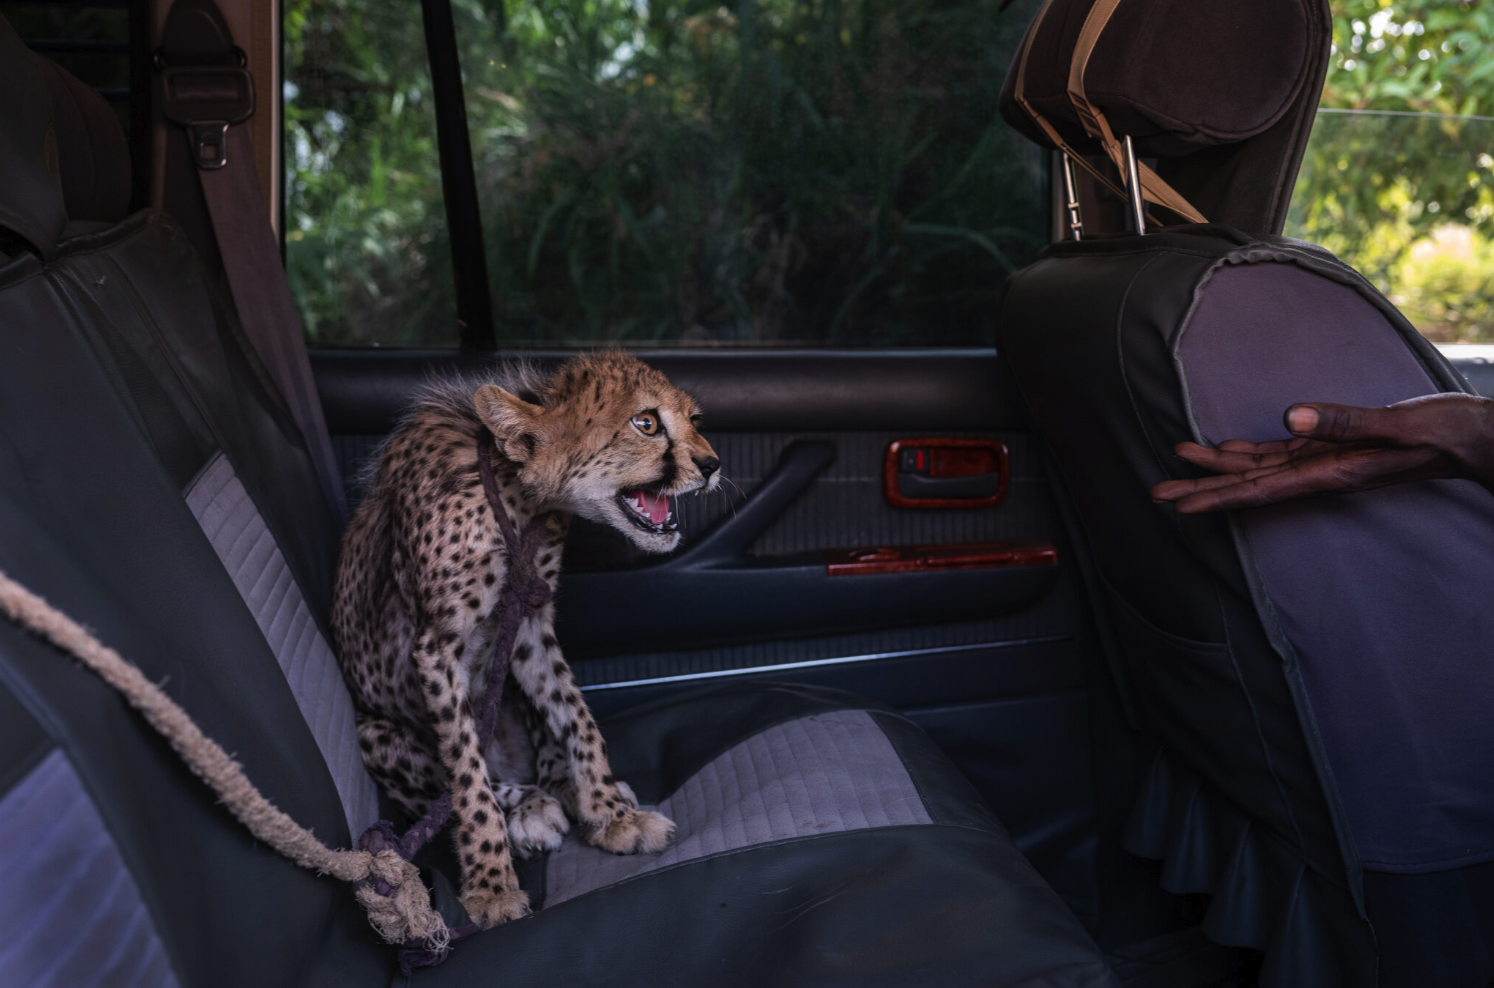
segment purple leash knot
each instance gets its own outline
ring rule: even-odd
[[[506,573],[495,611],[499,626],[488,671],[478,730],[479,749],[486,751],[494,732],[503,691],[520,625],[551,599],[553,591],[548,581],[537,572],[534,562],[550,514],[538,514],[526,524],[521,536],[504,507],[490,460],[495,437],[484,427],[477,436],[477,466],[482,485],[506,548]],[[452,798],[449,787],[401,837],[396,836],[392,822],[379,819],[360,836],[358,848],[374,854],[391,848],[408,861],[443,828],[451,813]],[[406,977],[416,968],[438,965],[449,955],[450,947],[435,949],[422,938],[401,943],[398,953],[401,970]],[[451,943],[480,931],[474,922],[448,929]],[[394,890],[379,878],[366,880],[380,896],[389,896]]]

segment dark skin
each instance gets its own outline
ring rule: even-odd
[[[1286,427],[1297,438],[1263,443],[1229,440],[1212,449],[1188,441],[1175,447],[1176,456],[1219,476],[1161,482],[1150,491],[1154,501],[1173,502],[1179,515],[1252,508],[1313,495],[1364,490],[1415,480],[1458,478],[1475,480],[1494,493],[1494,400],[1465,394],[1451,393],[1421,397],[1383,407],[1369,408],[1318,402],[1291,405],[1284,415]]]

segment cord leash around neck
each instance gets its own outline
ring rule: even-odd
[[[484,427],[475,438],[478,474],[505,548],[505,576],[496,607],[498,630],[494,640],[478,726],[477,744],[485,752],[492,738],[518,632],[521,622],[550,600],[551,586],[535,571],[534,558],[550,516],[547,512],[535,515],[519,533],[504,506],[491,463],[494,436]],[[396,838],[392,822],[379,820],[359,838],[359,848],[370,851],[392,850],[407,861],[443,829],[451,814],[452,796],[449,787],[401,837]],[[440,964],[449,953],[451,944],[480,930],[475,923],[453,928],[443,928],[446,935],[435,939],[415,937],[403,943],[399,952],[401,968],[407,974],[415,968]],[[377,894],[383,895],[376,881],[372,883]]]

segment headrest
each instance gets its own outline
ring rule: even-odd
[[[0,17],[0,148],[0,227],[25,241],[45,258],[50,259],[67,222],[62,184],[58,169],[58,150],[51,124],[51,101],[36,62],[6,18]]]
[[[116,113],[98,93],[57,64],[39,55],[34,55],[51,98],[53,126],[66,211],[70,221],[118,222],[128,214],[131,196],[132,174],[128,142]]]
[[[1117,137],[1131,136],[1139,157],[1160,159],[1155,171],[1211,221],[1229,223],[1254,233],[1278,233],[1326,72],[1331,32],[1326,0],[1046,0],[1007,75],[1000,99],[1001,114],[1017,131],[1050,148],[1065,142],[1076,154],[1116,153],[1095,135],[1106,128]],[[1258,201],[1247,204],[1231,197],[1243,189]],[[1242,159],[1234,153],[1255,145]],[[1252,175],[1239,173],[1244,161]]]
[[[1082,81],[1089,100],[1103,111],[1115,133],[1132,136],[1140,156],[1177,157],[1206,146],[1238,142],[1263,132],[1283,116],[1306,84],[1310,74],[1308,0],[1121,0],[1094,42]],[[1038,20],[1026,63],[1025,98],[1076,150],[1096,149],[1069,97],[1069,78],[1081,29],[1098,0],[1052,0]],[[1013,96],[1019,63],[1014,63],[1003,88],[1000,107],[1008,123],[1037,142],[1052,143]]]

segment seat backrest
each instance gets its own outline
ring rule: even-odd
[[[0,111],[0,420],[0,568],[93,629],[175,697],[281,808],[333,845],[345,846],[377,814],[377,795],[357,752],[351,705],[323,632],[337,538],[299,434],[226,308],[208,290],[180,230],[159,212],[122,217],[104,182],[63,175],[85,164],[105,175],[110,161],[80,161],[78,149],[121,147],[123,143],[58,133],[71,122],[101,119],[95,112],[49,112],[55,99],[99,99],[58,70],[42,69],[0,19],[0,78],[29,104]],[[20,828],[28,858],[12,860],[27,881],[9,883],[4,902],[28,908],[53,902],[61,940],[18,937],[0,953],[0,982],[32,984],[221,984],[384,983],[390,964],[344,887],[302,871],[254,842],[121,699],[70,660],[5,626],[0,628],[0,705],[13,710],[0,734],[0,799],[19,822],[40,792],[68,807],[73,828]],[[88,225],[69,223],[75,198],[88,194]],[[68,925],[93,916],[86,938]],[[62,866],[91,854],[97,868]],[[88,911],[102,896],[120,907]]]
[[[1470,482],[1428,482],[1229,515],[1179,516],[1148,498],[1156,482],[1199,474],[1172,454],[1176,443],[1287,439],[1281,415],[1292,402],[1315,400],[1377,405],[1429,393],[1472,389],[1369,283],[1327,252],[1278,235],[1318,94],[1313,84],[1261,135],[1169,160],[1167,142],[1199,133],[1200,116],[1147,135],[1159,165],[1206,215],[1235,217],[1237,226],[1184,225],[1150,235],[1060,242],[1012,280],[1001,305],[998,344],[1026,398],[1074,505],[1092,566],[1094,590],[1113,632],[1119,677],[1140,727],[1157,739],[1161,752],[1138,800],[1126,841],[1132,851],[1163,860],[1166,888],[1213,895],[1204,930],[1219,941],[1264,950],[1261,985],[1374,985],[1378,963],[1361,893],[1362,870],[1431,871],[1494,858],[1494,796],[1474,755],[1494,742],[1481,711],[1494,699],[1494,678],[1482,673],[1494,622],[1481,596],[1494,581],[1494,497]],[[1218,5],[1229,13],[1173,49],[1217,57],[1243,71],[1250,59],[1219,54],[1253,33],[1226,22],[1256,13],[1253,5]],[[1307,3],[1311,64],[1300,74],[1319,81],[1327,58],[1326,3]],[[1142,66],[1105,95],[1111,107],[1132,107],[1162,91]],[[1095,5],[1091,0],[1052,0],[1055,33]],[[1208,93],[1230,118],[1229,99],[1263,85],[1219,86]],[[1143,20],[1169,4],[1120,4]],[[1046,55],[1069,64],[1061,44]]]
[[[1159,739],[1163,752],[1139,800],[1127,842],[1138,854],[1165,859],[1170,890],[1212,893],[1211,934],[1269,952],[1261,984],[1373,984],[1373,949],[1355,892],[1360,868],[1433,870],[1489,858],[1494,819],[1479,753],[1494,743],[1485,710],[1494,687],[1483,671],[1494,624],[1483,597],[1494,582],[1494,496],[1468,481],[1428,482],[1223,516],[1180,516],[1147,496],[1153,484],[1192,473],[1171,451],[1178,442],[1286,439],[1281,411],[1297,399],[1383,404],[1428,393],[1469,390],[1453,368],[1365,281],[1325,252],[1295,242],[1197,226],[1136,238],[1061,243],[1014,280],[1001,310],[1001,346],[1050,448],[1091,550],[1097,589],[1119,645],[1122,685],[1143,728]],[[1273,959],[1309,967],[1270,968]],[[1318,942],[1330,930],[1333,950]]]

